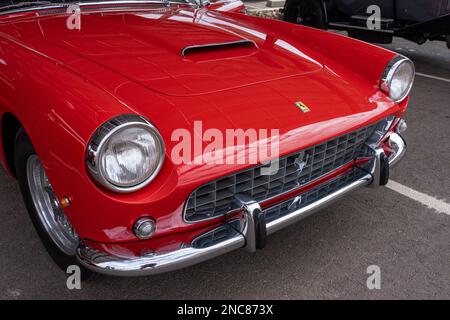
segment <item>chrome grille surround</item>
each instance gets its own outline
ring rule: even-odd
[[[234,200],[236,194],[244,194],[259,202],[262,202],[292,191],[324,176],[350,163],[356,158],[369,155],[371,150],[364,143],[373,133],[377,126],[377,122],[313,146],[283,157],[279,158],[279,171],[273,175],[261,175],[261,169],[270,165],[260,165],[241,171],[202,185],[191,193],[186,202],[184,210],[184,220],[188,223],[200,222],[220,217],[238,209]],[[298,163],[302,163],[303,169],[300,173]]]

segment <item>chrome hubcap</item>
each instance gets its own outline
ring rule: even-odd
[[[44,169],[38,157],[34,155],[27,160],[27,175],[28,183],[33,202],[39,218],[47,233],[60,250],[69,255],[74,255],[79,242],[78,236],[74,230],[71,224],[60,205],[49,182]]]

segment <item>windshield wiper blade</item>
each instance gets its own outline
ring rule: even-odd
[[[38,6],[46,6],[51,5],[64,6],[68,4],[61,3],[57,3],[49,1],[37,1],[31,2],[33,1],[29,1],[27,2],[20,2],[16,4],[5,6],[0,7],[0,11],[5,11],[24,8]]]

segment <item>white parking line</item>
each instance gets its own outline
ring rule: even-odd
[[[440,77],[430,75],[417,72],[415,74],[419,76],[420,76],[436,80],[444,81],[445,82],[449,82],[450,84],[450,79],[448,79]]]
[[[386,186],[391,189],[424,205],[441,213],[445,214],[450,215],[450,205],[444,201],[415,190],[394,181],[390,180]]]

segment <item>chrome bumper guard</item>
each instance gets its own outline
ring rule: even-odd
[[[77,258],[81,265],[96,272],[109,275],[122,276],[142,276],[158,274],[172,271],[190,266],[216,257],[240,248],[244,248],[248,251],[252,252],[264,245],[265,236],[284,228],[322,209],[351,192],[364,186],[376,187],[380,185],[382,170],[381,165],[384,154],[383,149],[376,149],[370,172],[359,179],[332,193],[304,207],[266,224],[264,219],[262,210],[257,202],[243,197],[236,200],[242,205],[244,216],[242,229],[231,237],[221,242],[205,248],[184,247],[172,252],[152,254],[134,258],[121,258],[109,255],[82,245],[77,249]],[[388,167],[392,167],[399,162],[406,152],[406,144],[403,138],[397,133],[390,133],[389,142],[393,152],[387,159]]]

